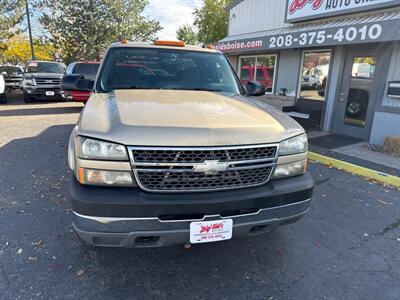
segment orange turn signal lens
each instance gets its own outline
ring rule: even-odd
[[[79,182],[82,184],[86,183],[85,182],[85,169],[81,167],[79,169]]]
[[[123,39],[123,41],[122,39],[120,43],[123,44],[127,44],[130,42],[126,39]]]
[[[168,46],[185,47],[185,42],[181,41],[173,41],[159,40],[155,40],[154,43],[154,45]]]

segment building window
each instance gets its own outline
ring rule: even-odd
[[[273,93],[274,85],[275,68],[277,59],[276,55],[260,55],[258,56],[250,56],[240,57],[239,62],[239,76],[242,83],[245,84],[250,81],[257,81],[262,83],[266,89],[266,93]]]
[[[331,51],[303,51],[303,65],[301,71],[300,78],[299,97],[305,99],[320,100],[324,101],[325,99],[329,72],[331,59]]]

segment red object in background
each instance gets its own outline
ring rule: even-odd
[[[96,61],[78,61],[70,64],[67,68],[66,74],[69,75],[74,74],[78,74],[83,75],[85,79],[95,80],[99,66],[100,66],[100,62]],[[76,91],[64,91],[64,98],[68,99],[68,100],[77,102],[81,102],[86,103],[89,98],[92,92]]]
[[[257,69],[255,78],[254,79],[255,67],[253,66],[242,66],[241,69],[241,81],[243,84],[247,84],[247,82],[252,81],[256,81],[261,82],[264,86],[267,92],[272,92],[273,81],[274,69],[273,67],[262,66],[258,66]]]
[[[91,94],[91,92],[75,91],[71,91],[70,93],[73,101],[82,102],[86,102],[89,98]]]

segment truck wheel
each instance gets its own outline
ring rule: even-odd
[[[352,99],[348,104],[346,108],[346,114],[351,117],[354,118],[358,117],[363,114],[364,110],[364,106],[362,102],[357,99]]]
[[[27,103],[31,103],[32,101],[32,97],[28,95],[28,94],[24,92],[23,96],[24,94],[24,102]]]

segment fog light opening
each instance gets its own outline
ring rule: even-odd
[[[135,238],[135,243],[140,244],[150,244],[155,243],[161,238],[158,236],[140,236]]]
[[[265,225],[260,225],[254,226],[248,231],[251,233],[253,233],[261,231],[267,228],[268,225],[267,224]]]

